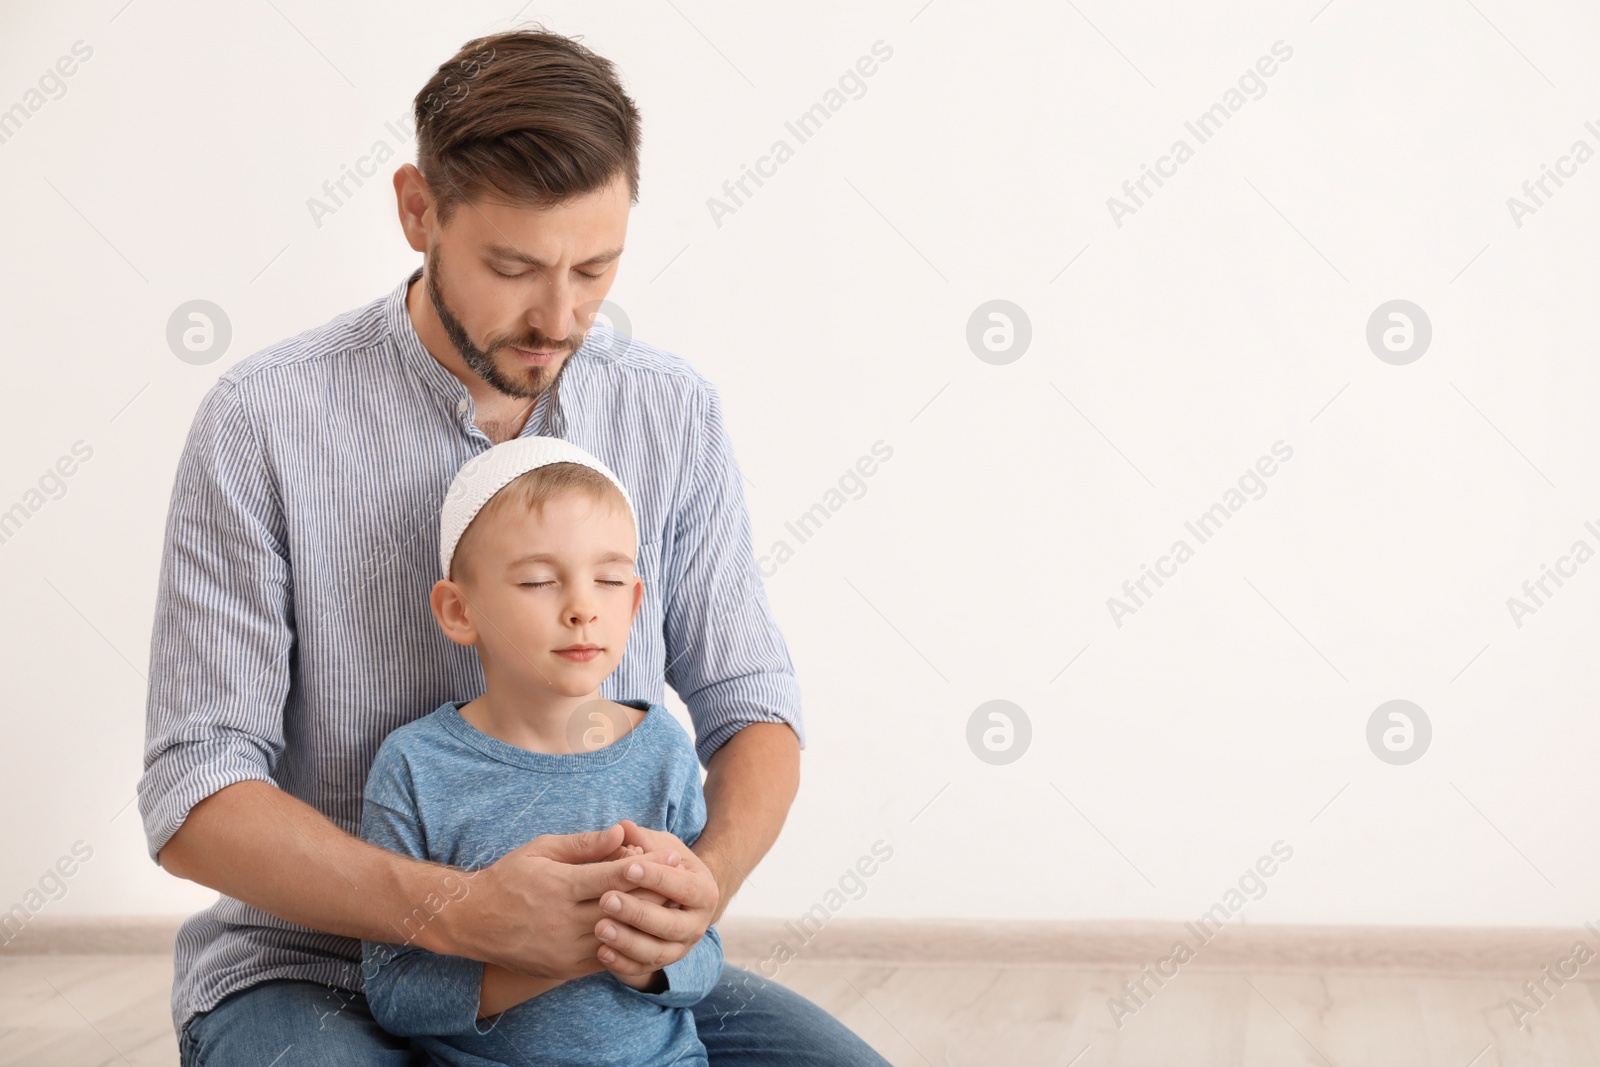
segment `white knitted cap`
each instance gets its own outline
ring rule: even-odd
[[[523,473],[552,463],[571,462],[592,468],[610,480],[622,494],[634,527],[636,553],[638,545],[638,524],[630,496],[618,477],[601,461],[580,447],[556,437],[535,436],[515,439],[498,444],[466,462],[452,481],[441,509],[440,528],[440,560],[442,577],[448,578],[455,549],[463,533],[481,509],[497,492]]]

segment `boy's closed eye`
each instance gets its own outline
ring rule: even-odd
[[[540,580],[536,581],[525,581],[518,583],[521,587],[530,588],[544,588],[556,584],[554,580]],[[597,584],[612,587],[622,587],[628,585],[626,581],[615,579],[596,579]]]

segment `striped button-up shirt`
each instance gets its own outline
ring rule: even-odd
[[[430,612],[429,591],[438,577],[439,509],[461,464],[490,447],[465,386],[428,353],[410,322],[405,295],[419,268],[387,296],[243,360],[223,374],[202,399],[180,458],[169,510],[152,638],[144,763],[137,796],[153,860],[197,802],[234,781],[267,780],[314,807],[347,832],[358,833],[365,779],[379,745],[394,728],[485,689],[477,652],[446,639]],[[571,440],[607,463],[629,489],[641,533],[637,567],[646,589],[623,659],[599,691],[604,698],[663,702],[663,684],[671,685],[691,714],[702,764],[735,732],[753,722],[787,722],[804,743],[798,687],[785,641],[774,623],[754,561],[749,518],[717,391],[684,360],[596,324],[521,430]],[[225,895],[182,925],[177,940],[172,1010],[175,1029],[231,992],[269,978],[300,978],[359,993],[361,941],[298,926]]]

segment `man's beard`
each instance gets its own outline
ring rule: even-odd
[[[477,348],[459,318],[448,308],[440,287],[440,258],[436,248],[429,252],[426,272],[427,290],[434,309],[447,335],[469,367],[498,392],[509,396],[535,400],[556,383],[580,342],[572,340],[557,342],[537,334],[532,337],[492,341],[489,351]],[[501,370],[494,360],[494,354],[513,345],[532,351],[555,350],[564,352],[557,366],[525,366],[510,374]]]

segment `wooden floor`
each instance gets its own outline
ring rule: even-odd
[[[1460,976],[1333,972],[1302,973],[1184,969],[1117,1027],[1105,1004],[1129,973],[1066,966],[898,966],[796,961],[783,968],[778,980],[806,995],[854,1029],[897,1067],[1113,1067],[1282,1067],[1301,1064],[1340,1067],[1571,1067],[1600,1064],[1600,982],[1570,981],[1519,1031],[1505,1005],[1531,975]],[[170,956],[0,956],[0,1063],[42,1067],[173,1067],[178,1061],[168,1013]]]

